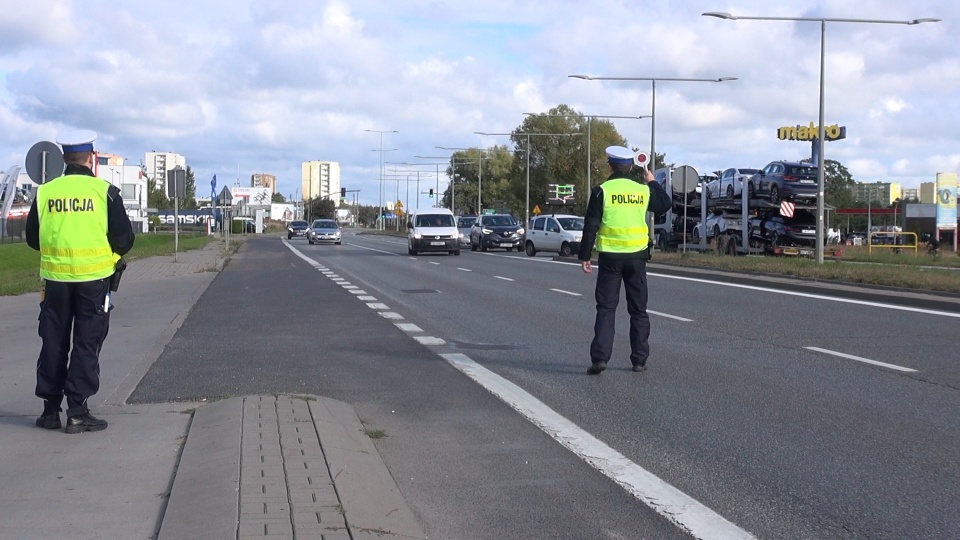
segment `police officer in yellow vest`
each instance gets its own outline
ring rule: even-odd
[[[36,420],[36,426],[48,429],[62,428],[60,415],[63,398],[67,398],[67,433],[104,430],[108,423],[91,415],[86,401],[99,390],[99,354],[109,326],[109,286],[117,261],[134,245],[134,233],[118,188],[93,174],[95,132],[85,130],[66,134],[58,139],[66,166],[64,175],[39,186],[27,219],[26,239],[31,248],[41,251],[40,274],[45,283],[39,321],[39,333],[42,345],[37,365],[36,395],[44,400],[43,414]]]
[[[587,370],[587,374],[596,375],[605,370],[612,353],[615,331],[615,317],[620,297],[621,282],[625,285],[627,308],[630,318],[630,340],[632,369],[636,372],[644,371],[649,353],[648,341],[650,326],[646,311],[647,289],[645,266],[650,257],[649,232],[646,218],[647,212],[662,213],[671,207],[671,199],[662,186],[653,181],[654,177],[647,168],[641,169],[645,181],[639,182],[631,177],[635,156],[630,149],[619,146],[610,146],[606,150],[612,173],[606,181],[592,190],[586,213],[584,230],[578,258],[581,262],[583,273],[592,273],[591,254],[596,243],[599,269],[595,291],[596,315],[593,340],[590,347],[591,365]]]

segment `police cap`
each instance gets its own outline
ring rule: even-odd
[[[93,151],[93,143],[97,136],[95,132],[90,130],[77,130],[61,134],[56,141],[62,148],[64,154],[68,153],[89,152]]]
[[[633,152],[628,148],[621,146],[610,146],[606,148],[606,153],[608,158],[608,162],[612,164],[634,164],[635,157]]]

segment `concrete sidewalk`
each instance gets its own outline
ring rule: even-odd
[[[127,399],[227,260],[220,240],[201,250],[132,261],[115,296],[111,327],[101,355],[101,389],[89,402],[93,414],[111,422],[107,431],[69,435],[60,430],[42,430],[33,425],[43,403],[34,396],[36,359],[40,348],[37,325],[39,295],[35,293],[0,299],[0,433],[3,488],[0,492],[0,540],[64,538],[146,539],[229,538],[424,538],[423,532],[350,405],[316,396],[245,396],[212,403],[126,404]]]

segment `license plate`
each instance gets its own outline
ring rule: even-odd
[[[444,242],[430,242],[430,245],[433,246],[443,246],[444,244]]]
[[[513,242],[500,242],[500,246],[506,246],[508,247],[513,246]]]
[[[804,184],[813,184],[816,182],[813,180],[800,180],[799,183]]]
[[[806,229],[801,231],[804,234],[815,234],[815,230],[810,229]]]

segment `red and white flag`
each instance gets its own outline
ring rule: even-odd
[[[794,203],[787,201],[781,201],[780,206],[780,214],[786,217],[793,217],[795,207]]]

